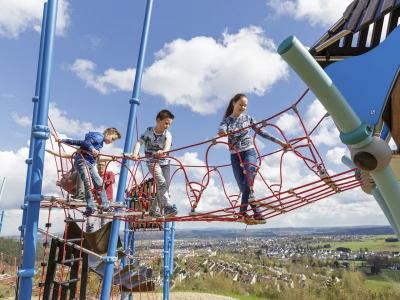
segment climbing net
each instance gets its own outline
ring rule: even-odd
[[[144,239],[143,234],[162,230],[165,222],[193,222],[197,221],[214,222],[244,222],[239,213],[241,206],[241,194],[237,186],[230,183],[232,176],[231,164],[217,164],[213,163],[219,152],[225,153],[230,149],[239,158],[245,177],[252,189],[253,197],[248,213],[256,207],[263,218],[268,219],[281,215],[339,193],[361,186],[360,178],[353,169],[334,174],[328,170],[313,140],[313,135],[328,116],[324,114],[314,125],[304,121],[299,109],[300,103],[307,94],[307,89],[293,105],[278,113],[253,125],[254,133],[253,140],[257,156],[257,163],[251,166],[254,173],[250,174],[240,155],[228,142],[226,136],[211,139],[171,150],[165,158],[169,158],[172,169],[169,185],[173,199],[179,199],[179,207],[184,206],[186,211],[180,209],[180,213],[176,216],[168,218],[154,218],[149,216],[149,207],[156,198],[157,189],[153,174],[154,170],[147,171],[147,157],[140,157],[134,160],[128,156],[101,153],[100,159],[105,160],[105,174],[112,164],[125,166],[128,171],[128,182],[125,192],[125,203],[110,202],[111,211],[103,211],[98,193],[92,183],[91,192],[99,205],[97,211],[91,217],[91,221],[82,215],[86,207],[86,201],[74,199],[77,173],[74,169],[74,157],[83,153],[74,147],[72,155],[65,154],[69,151],[63,143],[55,143],[54,138],[49,139],[57,171],[57,184],[60,188],[60,193],[56,196],[45,196],[40,206],[49,211],[45,229],[39,230],[44,236],[44,255],[41,264],[42,270],[37,290],[40,299],[49,299],[49,292],[58,299],[68,295],[76,297],[80,289],[86,289],[87,281],[77,281],[78,274],[89,267],[102,278],[104,271],[104,263],[102,257],[107,251],[107,240],[105,244],[98,237],[104,235],[112,220],[119,219],[125,221],[129,232],[138,232],[140,244],[137,252],[131,240],[135,236],[130,234],[125,243],[128,247],[127,251],[119,253],[113,277],[113,299],[125,292],[144,292],[152,297],[157,284],[161,284],[159,273],[161,269],[161,247],[154,247],[151,238]],[[281,147],[265,153],[261,152],[267,148],[257,140],[257,131],[262,128],[274,131],[274,135],[290,146],[286,148]],[[52,210],[63,209],[65,225],[63,238],[57,237],[50,232],[52,221]],[[281,128],[279,120],[285,114],[291,116],[297,129],[289,135]],[[94,218],[100,222],[100,229],[95,232],[85,232]],[[91,296],[98,298],[100,289],[88,289],[98,293]],[[58,134],[50,119],[50,124],[54,133]],[[46,283],[52,282],[52,289],[46,288]],[[197,157],[198,153],[204,153],[203,160]],[[245,224],[259,224],[249,222],[244,219]],[[228,135],[237,133],[229,131]],[[251,177],[256,179],[250,183]]]
[[[166,157],[171,161],[172,173],[169,184],[173,195],[186,205],[187,213],[181,213],[173,218],[155,219],[148,217],[149,204],[156,198],[156,186],[152,179],[152,172],[148,172],[145,166],[147,157],[141,157],[133,161],[133,165],[128,168],[129,174],[128,184],[125,191],[126,201],[122,206],[118,204],[118,209],[110,213],[96,214],[96,216],[105,219],[119,219],[136,224],[143,223],[161,223],[167,221],[178,221],[182,222],[197,221],[212,221],[237,222],[240,206],[240,192],[225,179],[231,175],[230,164],[212,164],[213,154],[222,148],[231,149],[238,155],[246,177],[254,191],[255,199],[250,203],[259,207],[260,213],[264,218],[269,219],[337,194],[357,187],[361,184],[353,169],[330,175],[312,137],[318,128],[328,115],[323,115],[316,124],[311,124],[309,129],[300,112],[299,107],[300,103],[308,93],[307,89],[293,105],[274,115],[255,124],[255,131],[263,128],[274,131],[276,136],[285,141],[290,147],[284,149],[280,148],[267,153],[261,153],[263,148],[256,138],[257,132],[253,136],[258,161],[254,168],[255,181],[250,183],[249,174],[245,171],[246,164],[241,158],[239,154],[227,141],[226,137],[215,138],[171,150]],[[65,151],[63,143],[57,146],[52,140],[52,146],[56,148],[60,157],[55,157],[56,164],[60,180],[69,176],[72,171],[72,158],[61,158]],[[78,203],[64,200],[71,196],[62,191],[62,197],[47,198],[41,205],[45,207],[73,207],[79,211],[85,206],[85,202]],[[277,120],[285,114],[290,114],[292,118],[296,119],[296,125],[299,129],[297,136],[288,136],[277,124]],[[196,164],[185,163],[185,156],[180,157],[176,154],[184,152],[193,151],[199,152],[204,150],[204,161],[198,159]],[[308,174],[297,180],[291,180],[291,176],[297,170],[287,170],[286,161],[292,161],[296,159],[298,163],[294,167],[307,170]],[[119,155],[101,154],[101,158],[108,159],[106,170],[110,163],[122,164],[124,159],[130,161],[130,157]],[[211,189],[218,190],[218,200],[209,196]],[[206,211],[202,210],[202,202],[210,209]],[[226,135],[234,134],[238,132],[231,132]]]

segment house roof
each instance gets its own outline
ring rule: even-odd
[[[398,26],[400,14],[400,0],[354,0],[347,8],[340,19],[320,38],[310,50],[310,53],[314,56],[321,66],[325,67],[333,62],[345,59],[345,58],[359,55],[369,51],[381,43],[381,36],[386,37]]]

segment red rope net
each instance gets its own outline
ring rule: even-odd
[[[257,206],[262,216],[267,219],[272,218],[326,198],[332,195],[356,188],[361,184],[353,169],[333,175],[329,174],[324,162],[311,137],[328,115],[324,115],[309,131],[298,109],[300,103],[308,93],[307,89],[293,105],[269,118],[262,120],[256,124],[256,131],[262,128],[273,130],[276,136],[285,141],[290,147],[283,149],[277,149],[267,153],[262,153],[255,132],[253,138],[258,158],[257,164],[253,165],[255,172],[250,178],[256,177],[255,182],[250,182],[249,175],[244,171],[246,178],[258,197],[250,203]],[[147,157],[139,157],[129,169],[129,178],[126,190],[126,200],[131,204],[124,208],[122,212],[100,215],[105,219],[117,218],[134,223],[174,221],[186,222],[193,221],[209,221],[237,222],[240,205],[240,194],[237,187],[229,183],[228,177],[232,177],[232,171],[229,164],[217,165],[212,163],[214,153],[221,151],[221,146],[226,151],[233,148],[226,140],[226,136],[216,138],[171,150],[166,158],[171,159],[172,173],[170,180],[170,185],[174,197],[185,197],[188,209],[186,214],[181,211],[177,217],[163,219],[153,219],[148,217],[149,202],[154,201],[156,193],[156,186],[152,178],[152,172],[145,172],[142,164],[146,162]],[[285,113],[289,113],[296,118],[298,127],[301,133],[296,136],[288,137],[285,133],[277,124],[277,119]],[[301,162],[302,166],[297,163],[297,167],[308,170],[308,174],[296,182],[291,178],[293,174],[287,174],[286,162],[294,159]],[[204,152],[204,162],[198,160],[199,164],[185,164],[185,157],[180,157],[175,154],[189,151]],[[209,193],[209,189],[217,189],[220,197],[207,212],[198,212],[202,206]],[[67,176],[71,171],[71,159],[59,158],[55,159],[60,178]],[[101,157],[111,160],[106,164],[106,170],[111,162],[122,164],[122,160],[131,158],[119,155],[101,154]],[[42,206],[54,205],[54,201],[43,201]],[[57,151],[61,157],[64,150],[62,143]],[[238,154],[242,167],[246,165]],[[59,202],[60,206],[69,204],[66,202]],[[228,135],[236,133],[231,131]]]

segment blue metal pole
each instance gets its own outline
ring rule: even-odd
[[[133,256],[135,253],[135,232],[132,230],[130,233],[129,237],[130,249],[130,254]],[[133,293],[130,293],[128,298],[129,300],[133,300]],[[134,259],[132,257],[130,260],[130,264],[132,264],[134,263]]]
[[[2,198],[5,186],[6,181],[6,177],[4,177],[2,183],[0,187],[0,201]]]
[[[47,15],[47,3],[44,3],[42,21],[41,34],[39,52],[39,58],[37,68],[35,91],[34,97],[32,98],[33,106],[33,110],[32,123],[31,128],[35,127],[37,120],[37,115],[39,95],[40,86],[42,69],[44,41],[45,35],[45,30]],[[30,194],[31,185],[32,169],[32,158],[34,142],[34,136],[32,130],[30,138],[29,152],[28,157],[25,161],[27,165],[27,171],[25,187],[25,191],[24,195],[25,197]],[[23,211],[22,220],[22,224],[19,228],[20,232],[21,241],[24,235],[24,231],[26,220],[26,213],[27,203],[24,199],[24,204],[20,207]]]
[[[124,149],[124,153],[131,153],[133,149],[133,143],[135,120],[137,107],[140,103],[139,97],[141,85],[143,69],[149,31],[153,0],[147,0],[146,10],[139,54],[136,71],[133,91],[132,96],[129,102],[130,104],[130,110]],[[101,300],[108,300],[111,292],[111,287],[114,268],[114,264],[116,260],[115,256],[120,226],[120,220],[117,219],[112,221],[112,225],[108,248],[107,255],[103,258],[106,264],[101,293]],[[123,158],[120,174],[116,199],[116,202],[123,203],[129,165],[127,160]]]
[[[1,212],[0,227],[0,234],[1,234],[3,223],[4,215],[5,211],[3,209]]]
[[[31,300],[32,292],[36,252],[37,230],[40,208],[40,202],[43,197],[41,193],[42,189],[43,170],[44,166],[45,144],[49,134],[49,129],[47,125],[50,93],[50,85],[54,40],[57,14],[58,0],[48,0],[46,25],[45,30],[44,49],[40,86],[38,107],[37,120],[37,124],[33,127],[32,132],[34,139],[31,186],[30,194],[25,197],[27,202],[26,219],[26,226],[24,234],[24,245],[22,267],[18,274],[20,278],[20,287],[18,299],[23,300]]]
[[[130,235],[129,222],[125,221],[124,224],[124,241],[123,246],[124,244],[124,249],[125,253],[131,254],[130,243]],[[122,260],[122,268],[124,268],[127,264],[127,257],[123,257]],[[126,200],[126,204],[128,208],[131,208],[131,198],[130,198]],[[121,299],[124,300],[126,295],[125,291],[124,293],[123,291],[121,294]],[[130,295],[133,293],[128,293]]]
[[[5,186],[6,181],[6,177],[4,177],[2,183],[0,187],[0,201],[1,201],[3,194]],[[0,228],[0,234],[1,234],[3,222],[4,215],[5,211],[3,210],[1,211]]]
[[[168,222],[164,223],[164,255],[163,284],[163,300],[169,300],[169,279],[170,275],[169,264],[169,240],[170,224],[171,223]]]
[[[170,276],[172,276],[174,268],[174,252],[175,234],[175,222],[172,222],[171,226],[170,239],[170,244],[169,242],[170,248],[170,256],[169,263]]]

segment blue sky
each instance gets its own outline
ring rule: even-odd
[[[283,39],[294,34],[307,46],[311,46],[340,16],[349,1],[267,0],[155,0],[146,60],[141,104],[138,110],[139,131],[153,124],[155,114],[162,108],[169,108],[177,116],[171,129],[175,148],[213,137],[229,98],[238,92],[246,92],[250,98],[249,113],[257,119],[263,119],[289,106],[304,91],[305,86],[276,54],[276,48]],[[134,72],[138,51],[146,1],[106,1],[102,0],[80,1],[64,0],[59,15],[58,34],[56,39],[51,88],[52,115],[58,129],[69,137],[80,138],[87,129],[115,126],[125,135]],[[17,205],[22,201],[21,190],[24,185],[25,166],[23,162],[29,137],[29,128],[36,73],[42,0],[25,0],[21,4],[11,0],[4,0],[4,10],[0,14],[0,101],[2,108],[0,112],[0,159],[4,167],[0,174],[9,178],[2,205],[10,210],[9,216],[18,216]],[[356,195],[338,197],[330,203],[304,209],[295,217],[278,217],[273,226],[303,226],[387,224],[373,200],[358,191]],[[343,170],[336,159],[346,151],[337,140],[335,129],[327,124],[317,138],[321,151],[331,171]],[[301,108],[310,124],[324,113],[310,95]],[[205,159],[201,150],[194,150],[190,153],[176,153],[190,162]],[[229,154],[221,148],[213,159],[219,162],[226,162]],[[290,115],[279,122],[295,135]],[[54,190],[54,181],[50,177],[43,186],[50,192]],[[120,152],[124,142],[120,140],[110,151]],[[265,143],[264,152],[276,149],[274,145]],[[228,169],[226,177],[231,181],[232,177]],[[296,163],[287,167],[302,168]],[[353,198],[352,203],[345,203],[348,198]],[[298,184],[294,178],[291,183]]]

